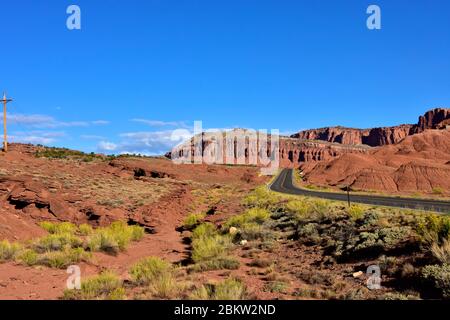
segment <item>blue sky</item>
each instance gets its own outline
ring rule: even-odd
[[[163,153],[171,146],[170,131],[177,128],[189,128],[195,120],[201,120],[205,128],[249,127],[256,129],[278,129],[282,132],[294,132],[301,129],[337,125],[356,127],[383,126],[416,122],[419,115],[431,108],[450,105],[450,4],[448,0],[418,1],[397,0],[381,1],[345,0],[337,1],[213,0],[118,0],[114,1],[60,0],[18,0],[4,2],[1,7],[0,32],[2,44],[0,90],[5,90],[16,100],[9,105],[10,119],[9,132],[15,140],[81,149],[85,151]],[[371,31],[366,28],[366,10],[369,4],[378,4],[382,11],[382,30]],[[67,30],[66,25],[66,8],[74,3],[81,8],[81,30]]]

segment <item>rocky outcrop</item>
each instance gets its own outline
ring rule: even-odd
[[[439,109],[430,110],[422,116],[419,117],[418,124],[414,127],[413,132],[418,133],[422,132],[427,129],[445,129],[450,123],[450,109],[437,108]]]
[[[408,124],[391,127],[384,127],[369,129],[362,129],[339,127],[329,127],[302,131],[289,137],[279,136],[279,155],[280,167],[298,167],[305,163],[325,161],[339,157],[345,154],[366,154],[373,147],[398,144],[407,137],[428,129],[446,128],[450,121],[450,109],[434,109],[419,118],[418,124],[413,125]],[[243,129],[235,129],[236,135],[241,135],[241,142],[245,139],[245,144],[241,151],[237,151],[237,139],[227,144],[226,135],[203,133],[196,136],[197,143],[194,138],[180,146],[175,157],[185,157],[190,155],[193,162],[195,154],[201,157],[203,163],[247,164],[262,165],[259,161],[262,151],[256,151],[251,148],[251,131]],[[218,140],[222,140],[223,156],[220,162],[207,162],[205,158],[213,158],[212,153],[217,154],[218,150],[209,147]],[[260,141],[267,141],[266,152],[271,147],[269,134],[264,140],[258,139],[258,149]],[[251,159],[256,156],[258,162],[252,162]],[[165,157],[172,158],[170,151]],[[231,156],[224,156],[228,151]],[[261,138],[261,134],[257,133],[257,137]]]
[[[280,167],[284,167],[295,168],[306,162],[329,160],[335,157],[348,153],[366,153],[371,148],[363,145],[359,146],[336,143],[332,143],[325,141],[312,141],[305,139],[299,139],[280,136],[279,139],[278,157]],[[247,136],[242,139],[243,146],[239,152],[236,139],[228,144],[224,133],[222,137],[222,143],[223,153],[222,157],[218,156],[218,161],[208,163],[231,164],[239,164],[264,166],[263,161],[269,157],[272,146],[271,141],[272,138],[269,134],[264,140],[253,140]],[[218,151],[210,146],[218,139],[217,135],[211,135],[204,133],[195,137],[198,141],[194,144],[194,138],[177,148],[176,157],[182,157],[191,156],[190,162],[194,162],[194,155],[201,156],[202,163],[207,163],[216,156]],[[265,150],[261,148],[260,143],[266,144]],[[172,157],[172,152],[165,155],[170,158]],[[240,132],[245,135],[246,131]],[[229,154],[225,155],[228,150]],[[263,154],[267,151],[267,155]]]
[[[420,116],[417,124],[407,124],[390,127],[383,127],[368,129],[361,129],[341,127],[329,127],[317,129],[305,130],[290,136],[294,138],[313,140],[319,140],[350,145],[359,145],[363,144],[371,146],[379,146],[397,144],[408,136],[422,132],[428,129],[443,129],[450,124],[450,109],[437,108],[427,112],[422,116]]]
[[[373,190],[385,192],[414,192],[418,191],[439,194],[449,194],[450,186],[450,130],[425,130],[424,132],[406,137],[400,144],[372,148],[367,154],[346,154],[330,160],[313,163],[302,164],[303,177],[309,184],[339,187],[345,185],[349,185],[355,190]]]
[[[280,141],[280,167],[285,167],[294,168],[299,167],[302,163],[309,162],[324,161],[329,160],[347,153],[367,153],[370,148],[363,146],[354,146],[335,143],[316,141],[309,141],[301,139],[281,138]]]

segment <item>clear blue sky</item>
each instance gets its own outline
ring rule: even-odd
[[[416,122],[418,116],[428,109],[441,106],[450,107],[450,0],[400,0],[378,1],[344,0],[325,1],[227,0],[129,0],[103,1],[81,0],[2,1],[1,9],[0,32],[2,44],[0,90],[6,90],[16,100],[8,106],[11,113],[10,133],[16,141],[29,141],[93,151],[160,153],[169,148],[168,133],[174,128],[192,125],[192,121],[201,119],[207,128],[228,127],[274,128],[284,132],[293,132],[301,129],[334,125],[361,127],[383,126]],[[371,4],[380,5],[382,12],[382,30],[371,31],[366,28],[366,8]],[[66,27],[66,9],[72,3],[81,7],[82,30],[69,31]]]

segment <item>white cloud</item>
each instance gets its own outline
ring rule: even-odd
[[[13,132],[9,137],[10,142],[26,143],[39,144],[47,145],[55,142],[57,138],[65,136],[65,132],[57,132],[35,131],[19,131],[17,132]]]
[[[118,146],[112,142],[102,141],[98,144],[98,149],[102,151],[113,152],[111,151],[116,151],[116,150]]]
[[[7,114],[7,121],[11,124],[17,124],[22,125],[33,128],[52,128],[75,127],[86,127],[92,125],[104,125],[110,123],[106,120],[84,121],[59,121],[52,117],[47,115],[31,114],[30,115],[24,114]],[[0,113],[0,116],[3,116],[3,113]]]
[[[172,127],[178,127],[185,128],[188,126],[182,121],[168,121],[152,120],[136,118],[135,119],[131,119],[131,121],[141,123],[148,125],[152,127],[163,127],[167,126]]]
[[[109,121],[105,120],[97,120],[90,122],[94,125],[106,125],[110,123]]]
[[[112,152],[121,154],[126,153],[130,153],[148,155],[161,155],[171,150],[174,146],[191,138],[192,134],[185,129],[178,129],[176,130],[168,130],[152,132],[129,132],[120,134],[121,141],[117,144],[103,141],[98,144],[98,150],[101,152],[111,153]]]

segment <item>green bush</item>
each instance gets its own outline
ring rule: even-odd
[[[194,229],[192,235],[192,239],[197,239],[205,237],[210,237],[218,234],[216,227],[211,223],[202,223]]]
[[[281,196],[271,191],[265,186],[262,186],[257,188],[246,197],[243,202],[245,206],[263,208],[269,210],[273,210],[280,206],[280,203],[282,200]]]
[[[197,300],[241,300],[246,298],[246,287],[241,281],[236,279],[231,278],[215,284],[209,284],[203,285],[193,291],[189,297],[190,299]]]
[[[450,299],[450,264],[444,264],[442,265],[431,265],[427,266],[422,269],[422,276],[426,284],[433,290],[435,294],[437,294],[446,299]]]
[[[118,243],[115,235],[110,232],[106,230],[98,230],[94,233],[88,237],[87,241],[87,245],[86,245],[89,250],[93,252],[98,251],[102,251],[111,254],[118,254],[121,250]]]
[[[81,224],[79,227],[79,233],[84,236],[86,236],[91,235],[94,231],[94,229],[88,224]]]
[[[2,262],[14,259],[17,254],[19,253],[22,248],[21,244],[15,243],[11,243],[7,240],[4,240],[0,242],[0,262]]]
[[[197,226],[200,222],[202,220],[205,218],[206,214],[202,213],[194,213],[189,215],[184,219],[183,226],[186,230],[190,230]]]
[[[55,251],[62,250],[64,247],[69,246],[73,248],[81,247],[83,245],[83,241],[79,238],[69,233],[56,233],[54,234],[50,234],[38,239],[33,243],[32,247],[35,251],[39,253],[43,253],[49,251]]]
[[[120,300],[125,298],[125,291],[122,285],[122,281],[114,273],[108,272],[104,272],[99,275],[88,279],[86,281],[82,281],[80,290],[73,289],[73,290],[65,289],[63,298],[67,300],[106,300],[104,299],[113,300]]]
[[[62,234],[64,233],[73,234],[79,229],[74,224],[67,222],[58,223],[48,222],[42,222],[41,221],[40,226],[51,234]]]
[[[81,248],[66,248],[60,251],[50,251],[38,256],[35,264],[44,265],[53,268],[65,268],[70,265],[75,264],[81,261],[88,261],[92,256]],[[32,262],[35,257],[31,254],[28,257],[28,262]]]
[[[225,257],[220,257],[205,261],[192,265],[189,270],[192,271],[197,272],[201,272],[215,270],[220,270],[224,269],[229,270],[235,270],[239,268],[240,264],[238,260],[232,257],[224,256]]]
[[[308,202],[303,200],[290,200],[286,205],[286,210],[290,213],[294,214],[297,219],[301,220],[308,216],[308,215],[312,210],[312,209]]]
[[[436,243],[433,243],[431,247],[431,251],[433,255],[439,262],[444,264],[445,263],[450,264],[450,240],[448,239],[444,239],[441,246]]]
[[[423,243],[431,245],[433,243],[442,244],[443,240],[450,238],[450,217],[433,214],[427,214],[429,215],[419,217],[416,226],[416,230],[420,238]]]
[[[129,226],[124,222],[118,221],[113,223],[109,226],[104,228],[100,228],[96,230],[88,237],[87,242],[87,247],[92,251],[102,251],[113,254],[116,254],[121,251],[125,250],[131,241],[137,241],[141,239],[144,235],[144,228],[137,226]]]
[[[130,273],[133,282],[140,284],[147,284],[164,275],[172,273],[173,269],[172,264],[168,262],[157,257],[148,257],[138,262],[132,266],[129,273]]]
[[[22,263],[29,266],[32,266],[38,263],[39,255],[34,251],[30,249],[26,249],[18,256],[18,260]]]
[[[173,275],[169,273],[164,273],[158,277],[153,280],[149,285],[149,290],[151,295],[156,298],[163,299],[173,299],[177,297],[180,293],[182,289],[182,284],[177,282]]]
[[[288,288],[288,284],[282,281],[271,281],[264,286],[263,290],[267,292],[276,293],[286,293],[286,292]]]
[[[234,227],[238,228],[246,225],[252,223],[258,224],[262,224],[270,218],[270,213],[268,210],[259,208],[253,208],[248,210],[244,213],[239,215],[234,216],[228,219],[224,225],[227,230],[231,227]]]
[[[363,209],[365,208],[360,205],[356,204],[352,204],[347,210],[347,212],[351,219],[355,221],[362,219],[364,216],[365,210]]]
[[[240,281],[236,279],[228,279],[214,286],[214,293],[212,297],[213,300],[240,300],[245,298],[246,294],[246,288],[244,284]]]
[[[223,255],[226,251],[231,245],[230,237],[218,235],[213,235],[213,236],[197,238],[192,241],[192,257],[193,261],[197,263],[203,261],[215,258]]]

